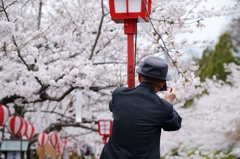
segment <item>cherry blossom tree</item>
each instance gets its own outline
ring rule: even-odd
[[[192,107],[184,110],[180,108],[180,114],[182,114],[183,119],[182,128],[178,132],[164,133],[163,132],[162,141],[163,152],[168,152],[174,149],[178,149],[180,155],[182,153],[184,159],[184,155],[197,149],[198,153],[194,156],[200,156],[199,152],[201,152],[208,155],[214,152],[221,150],[225,152],[231,150],[230,155],[239,155],[240,150],[239,147],[240,142],[239,132],[240,128],[239,121],[240,112],[239,111],[239,86],[240,66],[233,63],[230,64],[225,66],[227,71],[231,72],[227,79],[232,85],[227,84],[223,81],[219,81],[207,79],[203,87],[206,88],[209,93],[204,95],[199,98],[195,98],[195,100]],[[224,154],[220,154],[220,156],[224,157]],[[174,140],[170,139],[174,136]]]
[[[126,45],[126,37],[123,32],[123,25],[115,24],[111,19],[109,13],[108,0],[97,1],[91,0],[74,0],[70,1],[60,0],[37,1],[33,0],[0,0],[0,48],[0,75],[1,79],[0,90],[0,102],[10,108],[12,114],[18,114],[22,116],[29,122],[34,124],[45,132],[58,131],[63,134],[67,133],[79,140],[86,140],[97,141],[101,140],[97,133],[96,119],[98,115],[104,112],[108,112],[108,102],[111,97],[111,93],[117,86],[127,86],[126,67],[127,60]],[[178,42],[174,36],[180,33],[194,32],[194,28],[204,27],[202,19],[213,16],[218,16],[234,14],[239,11],[238,3],[218,9],[204,8],[200,0],[169,1],[153,1],[150,25],[149,29],[139,26],[138,31],[136,52],[136,67],[140,65],[144,58],[148,56],[159,56],[164,57],[171,67],[170,71],[174,78],[170,83],[179,93],[175,104],[184,117],[193,110],[180,109],[186,100],[201,92],[203,88],[195,86],[200,84],[199,78],[195,77],[193,72],[198,68],[193,64],[188,66],[181,62],[184,47],[191,45],[201,45],[201,41],[190,41],[184,39]],[[75,122],[76,92],[82,92],[82,115],[83,121],[79,123]],[[37,108],[41,108],[41,125],[37,124]],[[184,136],[177,135],[179,144],[184,141]],[[4,137],[9,138],[9,134],[5,128]],[[30,143],[36,142],[35,137]]]

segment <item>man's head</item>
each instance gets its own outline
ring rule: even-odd
[[[168,74],[168,66],[164,59],[156,57],[148,57],[144,62],[142,66],[143,67],[138,68],[137,71],[139,74],[139,82],[147,82],[151,84],[154,87],[155,91],[156,92],[160,90],[165,84],[167,80],[171,80],[171,75]]]
[[[75,149],[74,147],[73,154],[77,154],[78,153],[78,149],[76,148]]]

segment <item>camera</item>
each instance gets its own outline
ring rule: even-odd
[[[159,91],[167,91],[167,81],[165,84]]]

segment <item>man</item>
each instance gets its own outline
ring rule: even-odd
[[[78,154],[78,149],[76,148],[75,147],[73,152],[69,157],[69,159],[81,159],[81,158]]]
[[[168,70],[168,66],[163,59],[156,57],[149,57],[144,62],[141,68],[137,69],[140,85],[135,88],[129,89],[131,88],[121,87],[115,89],[112,95],[112,99],[109,104],[110,111],[112,111],[114,120],[113,125],[112,134],[108,142],[103,149],[100,159],[160,159],[160,143],[161,129],[168,131],[174,131],[181,128],[181,118],[170,103],[176,98],[175,89],[170,87],[165,94],[165,99],[160,98],[156,93],[166,85],[166,81],[171,79],[171,75],[167,74]]]

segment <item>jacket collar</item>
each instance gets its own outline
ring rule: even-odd
[[[147,87],[148,88],[152,91],[155,92],[154,88],[150,83],[146,82],[142,82],[142,84],[141,82],[139,86]]]

